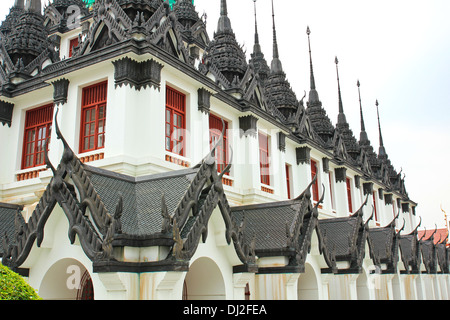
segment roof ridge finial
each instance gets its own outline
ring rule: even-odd
[[[361,126],[360,141],[368,141],[368,137],[365,128],[365,126],[363,114],[361,97],[360,90],[360,82],[358,78],[357,83],[358,90],[360,109],[360,116]]]
[[[346,122],[346,118],[343,110],[343,106],[341,93],[340,82],[338,66],[339,61],[338,60],[337,55],[335,58],[336,69],[337,75],[338,89],[339,107],[338,123],[344,123]]]
[[[382,136],[380,120],[379,111],[379,104],[378,100],[376,100],[377,116],[378,120],[379,134],[379,145],[380,143],[379,150],[379,155],[386,155],[386,154],[385,150]]]

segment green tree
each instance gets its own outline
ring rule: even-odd
[[[34,289],[28,284],[26,282],[23,277],[16,273],[12,271],[4,265],[0,264],[0,300],[41,300]]]

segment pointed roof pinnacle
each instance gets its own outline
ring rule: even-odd
[[[311,90],[316,89],[315,84],[314,74],[313,69],[312,57],[310,41],[310,34],[311,32],[309,26],[307,26],[308,44],[309,49],[310,65],[310,88]]]
[[[378,119],[379,135],[379,144],[380,142],[379,151],[379,155],[381,156],[385,156],[386,154],[386,153],[383,142],[381,130],[380,119],[379,114],[379,110],[378,106],[379,106],[378,100],[376,100],[377,115]]]
[[[25,10],[29,12],[33,12],[39,14],[41,14],[42,7],[41,4],[41,0],[28,0],[26,1]]]
[[[275,22],[275,18],[273,0],[272,1],[272,10],[273,30],[273,59],[271,65],[271,72],[274,73],[278,73],[283,72],[281,61],[280,62],[279,55],[277,41],[276,31]]]
[[[364,142],[368,141],[368,136],[366,132],[365,127],[363,115],[362,104],[361,100],[360,87],[360,82],[358,79],[357,84],[359,97],[360,109],[360,115],[361,127],[360,138],[360,142]]]
[[[232,32],[231,23],[230,19],[227,15],[227,5],[226,0],[221,0],[220,15],[219,21],[218,22],[217,33],[228,32]]]
[[[24,9],[24,0],[15,0],[14,8],[15,6],[15,8]]]
[[[255,24],[255,40],[254,49],[254,53],[261,52],[261,47],[259,43],[259,38],[257,24],[256,4],[256,2],[258,0],[253,0],[254,4],[254,8]]]
[[[335,58],[336,69],[337,75],[338,89],[339,105],[338,124],[341,124],[346,123],[346,118],[343,110],[343,106],[341,93],[340,84],[339,74],[338,65],[339,62],[337,56]]]
[[[320,102],[318,93],[316,90],[315,80],[313,68],[312,57],[310,40],[310,36],[311,32],[309,26],[307,26],[307,28],[306,32],[308,36],[309,58],[310,56],[310,85],[309,100],[309,104],[316,103]]]

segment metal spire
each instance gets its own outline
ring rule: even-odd
[[[383,155],[382,156],[386,155],[386,153],[383,142],[381,130],[380,119],[379,114],[379,110],[378,106],[379,106],[378,100],[376,100],[377,115],[378,119],[379,135],[379,145],[380,143],[379,151],[379,155]]]
[[[230,20],[227,15],[227,5],[226,0],[221,0],[220,15],[220,17],[218,23],[217,33],[228,32],[232,32],[231,24]]]
[[[258,0],[253,0],[254,4],[254,8],[255,24],[255,40],[254,49],[254,53],[261,52],[261,48],[259,42],[259,38],[257,24],[256,4],[256,2]]]
[[[15,6],[15,8],[24,9],[24,0],[15,0],[14,8]]]
[[[346,118],[343,110],[343,106],[341,94],[340,83],[338,65],[339,62],[336,56],[335,59],[336,68],[337,76],[338,88],[339,106],[338,124],[346,123]]]
[[[360,109],[360,113],[361,129],[360,138],[360,142],[364,141],[368,141],[368,136],[365,129],[365,125],[363,115],[362,104],[361,100],[360,87],[360,82],[358,79],[357,84],[359,97]]]
[[[27,0],[26,2],[25,9],[26,11],[41,14],[42,7],[41,2],[41,0]]]
[[[273,59],[271,65],[271,72],[273,73],[277,73],[282,72],[282,65],[279,56],[277,41],[276,31],[275,22],[275,18],[273,0],[272,1],[272,11],[273,31]]]
[[[310,88],[311,90],[316,89],[315,84],[315,82],[313,70],[312,55],[311,51],[310,38],[310,34],[311,32],[309,26],[307,26],[307,30],[306,32],[308,36],[308,42],[310,61]]]

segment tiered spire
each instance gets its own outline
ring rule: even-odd
[[[206,52],[207,52],[204,58],[206,63],[214,64],[217,69],[223,74],[230,84],[236,81],[240,81],[244,75],[247,69],[246,57],[242,49],[237,42],[231,26],[231,22],[228,16],[226,0],[221,0],[220,13],[220,17],[218,23],[217,30],[214,34],[214,38],[207,47]]]
[[[44,27],[44,20],[41,11],[41,0],[28,0],[25,5],[25,10],[17,19],[14,26],[11,26],[11,30],[6,42],[5,46],[14,64],[21,70],[25,67],[41,54],[45,50],[50,48],[51,44],[48,38],[48,34]],[[18,0],[16,3],[20,8],[23,4],[23,1]]]
[[[312,57],[310,38],[311,31],[308,25],[306,33],[308,37],[308,42],[310,62],[310,84],[309,99],[307,103],[307,107],[306,111],[313,125],[314,129],[324,142],[326,146],[330,146],[334,135],[334,128],[330,120],[326,114],[326,111],[322,107],[322,102],[320,101],[318,93],[316,89],[315,79],[314,75]]]
[[[381,130],[380,119],[379,114],[379,110],[378,106],[379,106],[378,100],[376,100],[377,116],[378,120],[379,136],[379,145],[380,143],[379,150],[379,156],[384,157],[386,157],[387,156],[383,141]]]
[[[194,5],[193,6],[192,0],[178,0],[173,7],[173,9],[177,17],[179,22],[186,28],[188,29],[199,20],[199,17]]]
[[[281,61],[279,58],[279,54],[277,41],[277,37],[275,21],[275,16],[274,9],[273,0],[272,1],[272,12],[273,32],[273,57],[271,65],[271,73],[283,73],[283,70]]]
[[[20,15],[25,11],[24,0],[15,0],[14,6],[11,8],[9,13],[6,17],[4,21],[2,23],[0,27],[0,30],[6,38],[17,23],[17,21]]]
[[[339,73],[338,64],[339,62],[336,56],[335,60],[337,76],[338,88],[339,108],[338,121],[336,127],[343,137],[347,152],[353,160],[357,160],[359,156],[360,152],[360,148],[356,139],[353,134],[353,133],[348,124],[344,113],[341,93]]]
[[[261,47],[259,41],[259,37],[257,23],[256,4],[256,0],[253,0],[254,4],[255,26],[255,43],[253,48],[253,52],[251,55],[250,63],[254,67],[255,73],[259,75],[260,79],[263,83],[267,78],[270,72],[270,68],[269,68],[266,60],[262,52]]]
[[[274,8],[272,0],[272,11],[273,33],[273,58],[271,64],[270,74],[265,84],[265,89],[270,103],[281,112],[288,122],[291,122],[296,115],[299,107],[299,103],[294,92],[293,92],[284,72],[282,66],[281,61],[279,58],[275,20]]]
[[[336,70],[337,76],[338,90],[339,108],[338,120],[338,124],[343,124],[347,123],[345,114],[344,114],[342,98],[341,93],[340,82],[338,65],[339,63],[337,56],[335,58]]]
[[[370,143],[367,133],[365,129],[365,126],[363,114],[361,97],[360,88],[360,82],[358,79],[357,83],[359,99],[360,109],[360,119],[361,123],[360,142],[359,140],[360,145]]]

